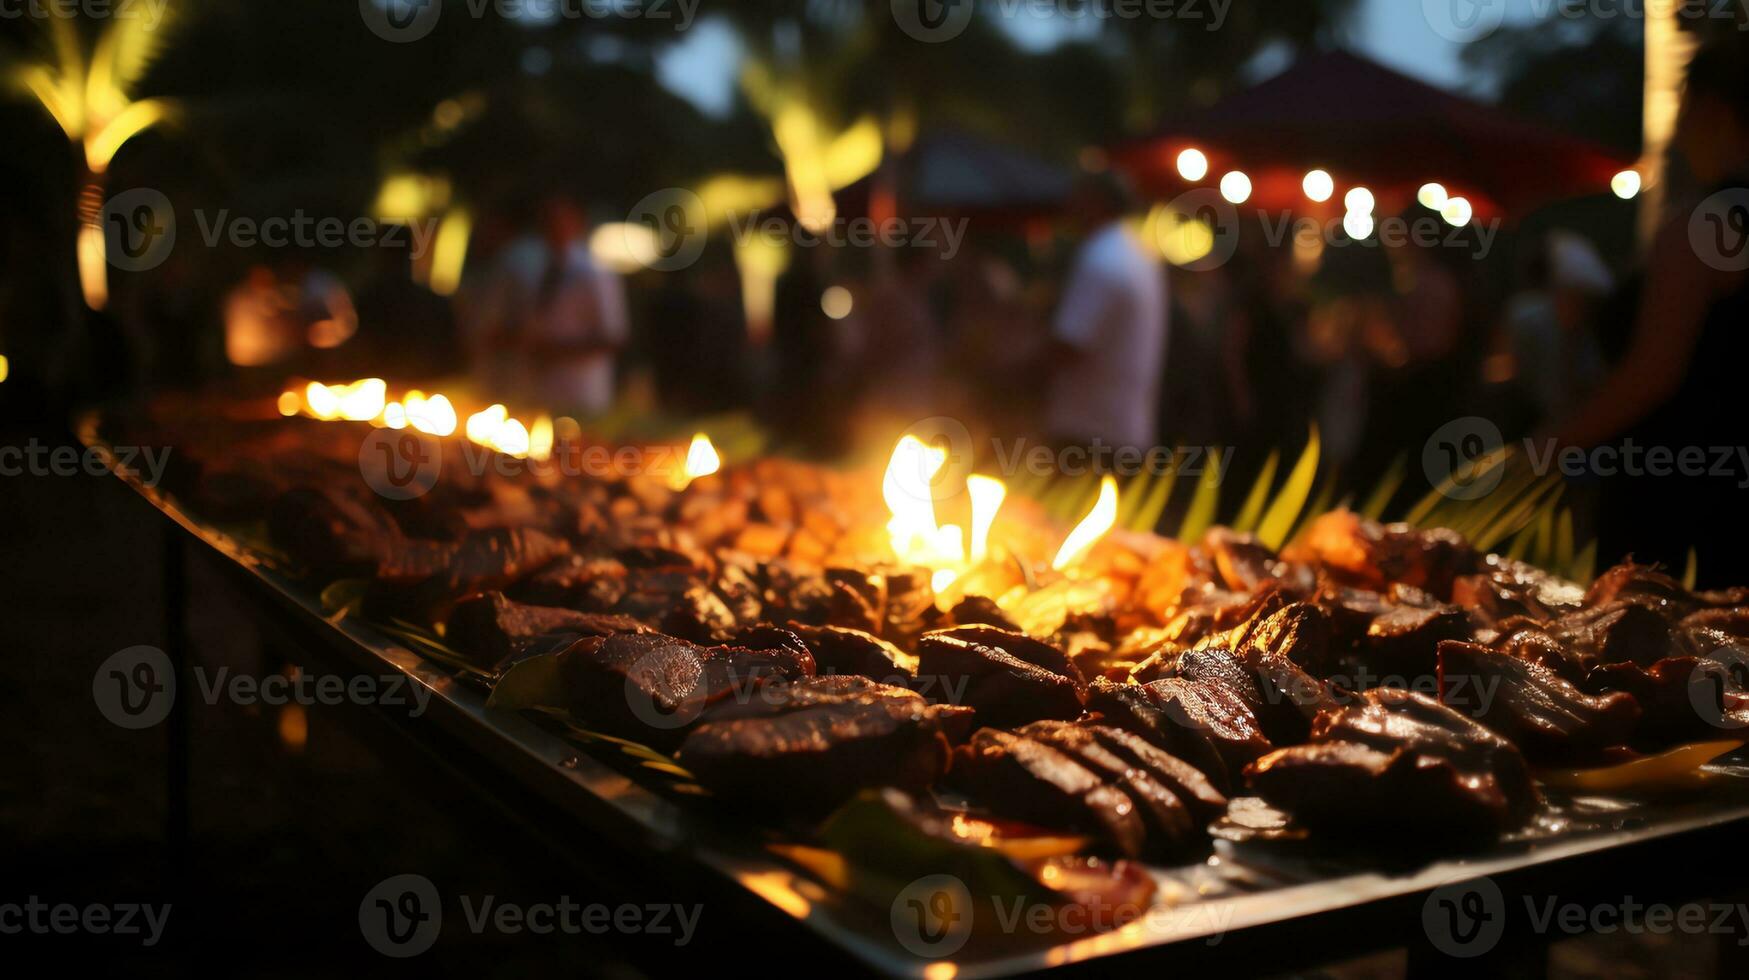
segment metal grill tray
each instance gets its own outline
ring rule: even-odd
[[[1214,855],[1201,865],[1151,869],[1166,904],[1134,924],[1106,933],[1063,938],[1020,936],[1006,949],[974,943],[948,961],[917,958],[895,940],[886,910],[832,890],[742,832],[732,835],[701,806],[675,802],[522,715],[487,708],[485,692],[357,618],[329,618],[308,585],[293,580],[231,535],[202,521],[122,466],[99,433],[100,415],[90,412],[75,427],[82,442],[103,455],[119,478],[230,570],[253,598],[288,615],[301,634],[360,673],[400,672],[429,689],[432,697],[413,734],[426,733],[463,746],[483,765],[577,819],[576,829],[649,855],[652,861],[682,862],[749,901],[760,902],[872,973],[911,977],[992,977],[1049,969],[1073,972],[1189,966],[1242,973],[1314,964],[1346,952],[1422,943],[1422,910],[1431,891],[1485,875],[1508,888],[1527,883],[1541,894],[1573,894],[1613,875],[1660,875],[1662,883],[1635,877],[1624,890],[1638,896],[1666,887],[1688,888],[1698,873],[1735,874],[1749,817],[1749,768],[1740,752],[1708,769],[1717,775],[1704,798],[1677,802],[1590,798],[1572,799],[1530,831],[1480,855],[1392,867],[1389,852],[1314,856],[1287,846],[1218,843]]]

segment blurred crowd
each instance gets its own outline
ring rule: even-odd
[[[1047,215],[969,216],[958,248],[794,246],[775,275],[753,276],[730,229],[713,230],[694,261],[672,270],[616,269],[592,245],[592,220],[610,216],[587,201],[552,192],[478,215],[454,295],[437,296],[411,247],[371,249],[368,266],[340,275],[294,249],[248,267],[215,298],[193,287],[200,250],[179,248],[159,270],[119,296],[98,326],[153,384],[209,383],[220,370],[263,378],[468,375],[490,397],[587,419],[618,411],[687,418],[733,412],[753,414],[782,450],[831,457],[922,417],[944,415],[972,422],[979,434],[1034,437],[1055,445],[1231,447],[1241,481],[1274,449],[1291,459],[1316,426],[1324,471],[1358,494],[1406,459],[1416,493],[1429,436],[1458,418],[1486,417],[1508,444],[1527,437],[1585,448],[1636,439],[1643,446],[1735,445],[1737,425],[1724,400],[1742,357],[1743,275],[1702,260],[1688,238],[1693,201],[1669,201],[1672,218],[1641,257],[1601,250],[1586,233],[1547,222],[1512,227],[1489,250],[1464,234],[1380,242],[1267,241],[1243,227],[1229,260],[1188,268],[1171,267],[1141,227],[1146,208],[1118,174],[1084,172],[1066,202]],[[1706,525],[1740,495],[1732,481],[1590,474],[1606,558],[1630,552],[1681,567],[1680,542],[1707,541]],[[1749,185],[1749,73],[1726,51],[1705,49],[1693,61],[1677,139],[1680,161],[1703,194]],[[1413,209],[1400,219],[1439,224],[1437,213]]]

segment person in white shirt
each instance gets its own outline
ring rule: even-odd
[[[1146,449],[1155,445],[1168,333],[1167,281],[1162,261],[1150,254],[1124,220],[1132,209],[1130,191],[1115,174],[1084,176],[1071,196],[1070,213],[1085,235],[1064,288],[1051,329],[1052,368],[1047,397],[1045,421],[1049,436],[1059,444],[1125,446]]]
[[[492,347],[502,343],[514,352],[514,397],[535,400],[552,410],[597,415],[609,410],[614,399],[616,357],[627,341],[629,332],[623,282],[593,259],[586,243],[587,221],[580,209],[570,200],[554,199],[544,205],[541,218],[542,233],[513,242],[500,259],[480,314]]]

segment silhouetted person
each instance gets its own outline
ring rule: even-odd
[[[1715,470],[1715,449],[1741,446],[1743,430],[1741,400],[1743,365],[1749,362],[1749,280],[1737,266],[1749,242],[1749,64],[1735,47],[1702,48],[1691,63],[1677,128],[1676,145],[1699,182],[1715,195],[1735,191],[1735,201],[1713,196],[1701,213],[1680,210],[1660,229],[1649,255],[1638,311],[1625,355],[1590,399],[1555,430],[1557,440],[1569,446],[1626,448],[1630,439],[1639,452],[1638,473],[1602,474],[1599,560],[1605,565],[1631,552],[1639,561],[1660,561],[1680,575],[1694,547],[1703,581],[1734,585],[1749,577],[1740,523],[1749,495],[1740,485],[1747,477],[1740,456],[1731,449],[1725,468]],[[1647,453],[1652,448],[1679,458],[1685,449],[1704,457],[1693,472],[1674,471],[1675,459],[1654,465]],[[1700,226],[1715,237],[1690,240],[1693,226]],[[1654,475],[1652,467],[1673,469],[1668,475]],[[1612,458],[1607,469],[1621,467],[1624,461]]]
[[[1053,368],[1046,398],[1045,423],[1049,437],[1058,442],[1086,445],[1096,439],[1108,445],[1150,448],[1157,440],[1156,410],[1160,401],[1168,330],[1167,286],[1164,265],[1139,242],[1124,220],[1132,210],[1132,195],[1115,174],[1084,175],[1070,196],[1069,216],[1083,239],[1064,288],[1052,327],[1049,357]]]

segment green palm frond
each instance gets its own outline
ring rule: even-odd
[[[1302,512],[1311,493],[1316,476],[1321,448],[1318,430],[1313,426],[1309,434],[1308,442],[1280,490],[1270,504],[1257,528],[1259,541],[1273,549],[1278,549],[1284,544]]]
[[[1279,451],[1272,451],[1258,475],[1238,514],[1230,523],[1233,529],[1242,533],[1249,533],[1255,530],[1264,510],[1279,462]]]

